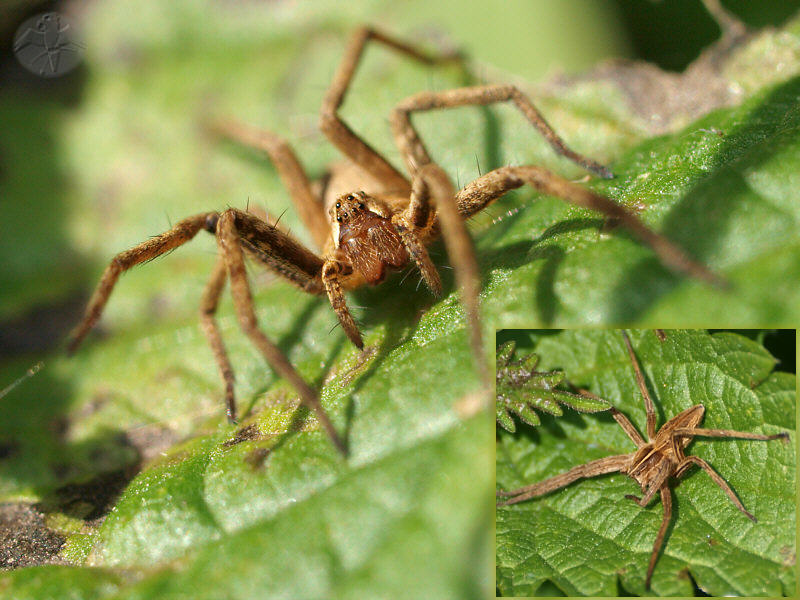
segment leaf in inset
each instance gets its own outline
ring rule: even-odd
[[[722,490],[702,470],[693,469],[673,491],[673,520],[653,575],[651,590],[644,590],[644,576],[662,516],[662,506],[657,498],[645,509],[624,498],[625,494],[640,494],[639,485],[623,474],[614,474],[583,480],[539,498],[497,509],[497,586],[504,595],[533,595],[544,582],[551,582],[568,595],[615,596],[619,589],[642,595],[693,595],[693,582],[709,595],[777,596],[793,593],[795,582],[795,375],[773,371],[776,362],[761,345],[735,334],[669,330],[663,343],[650,331],[632,331],[631,338],[657,412],[659,426],[677,413],[698,403],[706,406],[702,427],[771,434],[789,432],[792,442],[696,438],[686,452],[703,458],[723,477],[758,522],[753,523],[738,511]],[[609,414],[544,419],[535,436],[499,432],[497,446],[497,481],[499,489],[513,489],[551,477],[593,459],[634,451],[634,445]],[[570,330],[541,338],[535,349],[545,368],[564,368],[576,383],[607,399],[644,432],[645,411],[630,361],[618,330]]]
[[[516,429],[511,413],[515,414],[526,423],[533,426],[539,425],[540,421],[534,409],[556,416],[563,415],[559,403],[581,412],[598,412],[609,408],[609,404],[600,398],[572,393],[556,388],[565,380],[565,374],[560,371],[535,371],[540,358],[534,353],[512,361],[516,345],[512,340],[498,347],[496,358],[496,422],[512,434]]]

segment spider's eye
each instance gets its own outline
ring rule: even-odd
[[[346,198],[349,201],[353,201],[355,199],[353,195],[352,194],[348,194]]]
[[[343,218],[347,218],[347,216],[348,216],[346,212],[343,212],[342,215]]]
[[[342,221],[342,218],[341,217],[337,217],[337,221],[340,222]]]
[[[339,202],[337,202],[335,206],[337,208],[341,208],[341,203]]]
[[[362,201],[360,204],[359,202],[358,208],[363,210],[365,207],[364,203]]]

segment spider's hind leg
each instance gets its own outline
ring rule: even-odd
[[[456,201],[462,217],[467,218],[484,209],[487,205],[507,192],[528,184],[543,193],[557,197],[571,204],[596,211],[619,222],[652,249],[662,264],[675,271],[686,274],[720,288],[729,288],[728,282],[713,272],[706,266],[692,259],[679,247],[662,235],[652,230],[630,211],[608,198],[573,183],[543,168],[535,166],[507,166],[490,171],[462,188],[456,195]]]
[[[338,113],[348,91],[367,42],[373,40],[422,63],[433,65],[460,61],[460,56],[454,53],[430,54],[425,53],[412,46],[369,27],[361,27],[355,31],[349,42],[344,55],[324,98],[320,113],[320,129],[332,143],[355,163],[382,182],[389,188],[408,193],[410,187],[407,179],[379,153],[363,140],[341,118]]]
[[[758,520],[748,511],[747,511],[730,486],[725,481],[706,461],[699,457],[695,456],[687,456],[682,463],[678,465],[675,475],[676,479],[684,476],[688,470],[692,465],[696,465],[705,470],[714,482],[718,485],[740,512],[754,522]]]

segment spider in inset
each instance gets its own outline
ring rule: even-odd
[[[579,465],[562,474],[547,479],[541,482],[510,491],[497,491],[496,496],[508,499],[498,502],[497,506],[506,506],[548,494],[581,479],[617,472],[628,475],[640,485],[643,496],[625,495],[632,500],[644,508],[659,491],[663,507],[663,520],[655,540],[650,558],[645,581],[646,590],[650,588],[651,579],[672,514],[672,501],[671,490],[668,482],[670,478],[681,479],[694,464],[704,469],[715,483],[722,489],[736,507],[748,518],[756,523],[756,518],[746,509],[730,487],[705,460],[696,456],[686,456],[684,450],[695,436],[745,439],[765,441],[780,439],[789,440],[788,433],[768,435],[717,429],[703,429],[698,427],[704,416],[704,405],[694,405],[669,420],[656,432],[656,415],[653,403],[646,386],[643,374],[627,334],[623,329],[622,334],[634,371],[638,387],[643,397],[646,413],[647,443],[640,435],[635,427],[626,416],[613,407],[610,410],[613,417],[636,446],[637,451],[627,454],[610,456]],[[586,394],[595,397],[584,390],[580,390]]]
[[[664,265],[709,282],[720,283],[716,276],[662,236],[647,228],[635,215],[614,202],[537,166],[506,166],[488,172],[456,192],[446,173],[431,159],[410,119],[412,112],[511,101],[558,153],[602,177],[612,176],[604,166],[569,149],[524,94],[512,85],[487,85],[416,94],[401,102],[391,113],[391,128],[410,175],[408,179],[352,130],[338,114],[368,40],[376,41],[421,62],[433,65],[462,60],[455,52],[430,55],[366,26],[355,31],[321,106],[320,127],[325,136],[351,161],[333,170],[318,194],[289,145],[277,135],[228,120],[211,122],[209,129],[217,135],[264,152],[274,164],[320,254],[310,250],[272,224],[240,209],[201,213],[178,222],[172,229],[116,256],[105,271],[80,324],[72,331],[69,351],[74,351],[97,321],[120,273],[184,244],[203,229],[216,236],[220,253],[201,302],[201,321],[223,379],[228,419],[236,420],[233,372],[214,316],[225,282],[230,278],[232,298],[241,327],[275,371],[291,383],[307,406],[313,410],[335,445],[344,453],[344,445],[320,404],[317,392],[298,374],[281,351],[259,330],[244,264],[244,252],[310,294],[326,294],[347,336],[359,348],[363,348],[361,333],[345,301],[344,291],[384,281],[389,269],[399,269],[414,261],[430,291],[439,296],[442,283],[425,247],[442,233],[467,316],[471,345],[485,391],[491,386],[479,325],[478,308],[479,269],[464,221],[510,190],[527,184],[571,203],[600,212],[627,227],[653,249]]]

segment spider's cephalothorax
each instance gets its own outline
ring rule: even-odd
[[[229,209],[221,213],[203,213],[183,220],[168,231],[116,256],[105,271],[81,322],[73,332],[69,348],[74,351],[98,319],[121,272],[184,244],[203,228],[216,235],[220,256],[202,299],[201,320],[224,382],[228,418],[235,419],[234,377],[215,317],[218,300],[228,279],[240,325],[273,368],[296,388],[303,402],[313,409],[338,448],[345,448],[319,403],[318,394],[302,379],[283,354],[259,329],[243,260],[244,252],[304,291],[327,296],[348,338],[359,348],[363,347],[362,335],[348,307],[343,291],[383,281],[388,271],[413,262],[433,294],[441,294],[440,276],[428,255],[426,245],[442,234],[466,313],[471,346],[485,391],[491,388],[478,315],[479,269],[464,221],[509,191],[527,185],[574,204],[600,212],[627,227],[652,248],[664,265],[715,284],[721,280],[617,203],[537,166],[508,166],[494,169],[456,191],[447,174],[431,159],[411,120],[412,112],[510,101],[558,153],[602,177],[611,177],[607,168],[567,147],[522,91],[511,85],[485,85],[417,94],[399,103],[390,116],[392,131],[407,168],[406,176],[363,140],[338,115],[366,43],[371,39],[423,63],[434,64],[462,61],[457,54],[430,55],[373,29],[361,28],[354,33],[319,111],[322,133],[350,160],[334,167],[322,186],[313,186],[289,145],[275,134],[230,121],[211,121],[207,130],[263,152],[272,160],[316,248],[309,249],[270,223],[244,211]]]
[[[396,227],[392,222],[388,210],[363,192],[341,196],[330,211],[335,222],[334,230],[339,230],[334,234],[335,244],[340,254],[342,262],[351,265],[353,270],[361,276],[366,283],[374,285],[382,282],[387,274],[387,266],[398,270],[406,265],[410,258]]]

